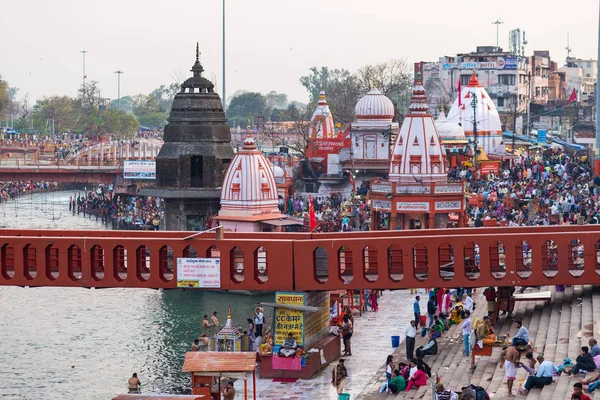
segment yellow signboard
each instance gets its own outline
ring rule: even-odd
[[[282,345],[289,333],[292,333],[298,345],[302,346],[304,343],[304,315],[303,311],[291,310],[277,307],[275,310],[275,324],[274,345]],[[277,292],[275,296],[277,304],[295,305],[304,306],[305,304],[305,295],[298,293]]]

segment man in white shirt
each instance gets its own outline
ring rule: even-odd
[[[416,324],[414,320],[410,320],[410,325],[406,327],[405,331],[406,353],[408,360],[412,360],[414,357],[415,340],[417,332]]]
[[[464,319],[461,326],[462,330],[465,351],[464,352],[465,355],[468,356],[470,355],[470,339],[471,327],[472,323],[470,317],[470,312],[465,310],[464,315]]]
[[[469,313],[472,313],[473,311],[474,300],[466,293],[462,296],[463,309],[466,311],[469,311]]]
[[[254,315],[254,320],[255,328],[256,334],[255,332],[255,337],[262,337],[263,326],[264,322],[264,315],[260,307],[256,307]]]

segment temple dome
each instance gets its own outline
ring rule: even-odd
[[[487,153],[501,151],[502,133],[501,120],[496,106],[487,92],[485,88],[481,86],[474,71],[467,85],[462,87],[458,97],[457,97],[447,115],[447,121],[461,125],[467,138],[475,140],[475,135],[473,121],[476,117],[477,125],[477,138],[478,146],[483,147]],[[475,112],[473,108],[473,98],[476,98]]]
[[[435,123],[438,133],[443,142],[445,140],[467,140],[462,126],[454,122],[447,120],[445,113],[441,111]]]
[[[380,125],[387,125],[391,124],[395,113],[395,109],[392,101],[376,88],[369,90],[369,92],[359,99],[355,107],[355,111],[356,121],[364,123],[367,122]]]
[[[250,127],[248,127],[248,135],[245,139],[242,149],[235,155],[226,173],[221,192],[221,210],[218,216],[227,215],[250,216],[275,214],[280,215],[278,207],[278,197],[275,177],[272,166],[263,153],[256,148],[255,141],[250,134]]]
[[[322,90],[320,93],[318,102],[312,117],[309,132],[310,137],[315,138],[333,138],[335,134],[333,118],[332,114],[327,103],[325,92]]]
[[[418,183],[443,182],[447,181],[446,161],[446,152],[432,116],[428,111],[426,100],[425,90],[422,84],[422,70],[416,69],[415,82],[409,112],[404,119],[395,143],[390,164],[389,180],[401,183]]]

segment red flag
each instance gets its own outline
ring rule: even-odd
[[[309,202],[309,226],[311,233],[317,227],[317,223],[316,216],[311,196],[310,197],[310,193],[308,198]]]
[[[84,75],[83,79],[86,79],[87,77],[87,75]]]
[[[576,89],[573,89],[572,93],[571,94],[569,99],[569,103],[571,103],[575,101],[576,101],[577,97]]]
[[[459,76],[458,83],[458,105],[460,106],[462,105],[461,92],[461,80]]]

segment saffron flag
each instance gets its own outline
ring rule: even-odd
[[[309,193],[309,224],[310,232],[314,231],[314,230],[317,226],[317,221],[312,199]]]
[[[576,101],[577,97],[576,89],[573,89],[572,93],[571,94],[569,99],[569,103],[571,103],[575,101]]]
[[[458,83],[458,105],[460,106],[462,105],[461,94],[461,80],[459,76]]]

